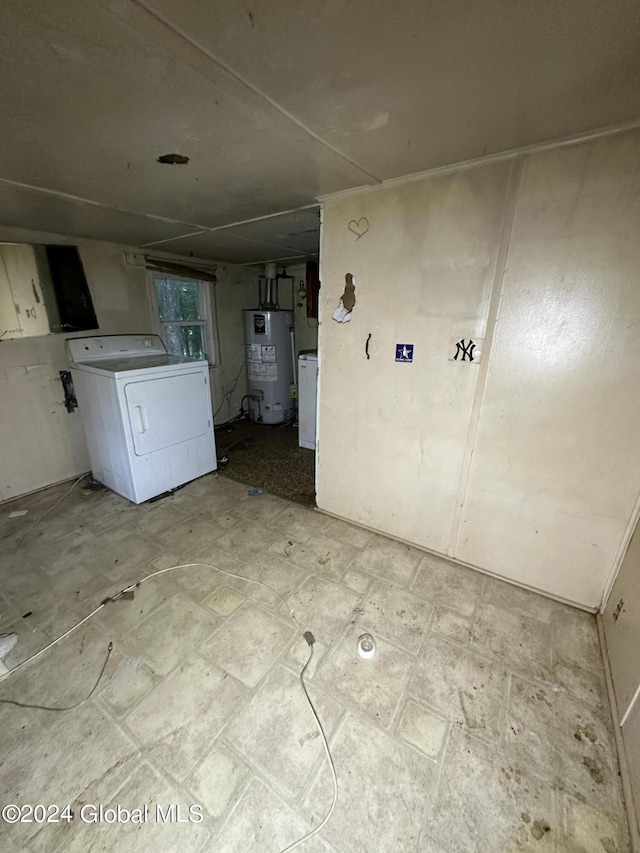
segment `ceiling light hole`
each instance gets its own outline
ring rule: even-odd
[[[165,164],[178,165],[186,165],[189,161],[189,157],[175,153],[169,153],[171,154],[162,155],[157,158],[157,162]]]

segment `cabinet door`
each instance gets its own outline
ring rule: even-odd
[[[126,383],[125,390],[128,416],[136,455],[141,456],[178,444],[186,442],[206,434],[211,430],[209,392],[205,375],[201,370],[164,377]]]
[[[637,526],[633,535],[603,614],[603,621],[609,658],[620,719],[622,719],[640,683],[640,526]]]

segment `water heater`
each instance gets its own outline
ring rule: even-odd
[[[247,362],[247,370],[250,420],[257,423],[272,424],[284,423],[294,418],[295,393],[291,334],[293,319],[291,312],[268,309],[244,310],[244,320]]]
[[[277,299],[277,279],[274,265],[272,270],[268,264],[264,297],[260,286],[259,303],[261,307],[244,311],[244,317],[249,405],[249,417],[252,422],[267,424],[281,424],[293,419],[295,415],[295,385],[293,351],[293,312],[279,310]]]

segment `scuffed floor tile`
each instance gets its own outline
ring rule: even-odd
[[[252,521],[242,520],[230,530],[215,539],[215,545],[230,555],[234,559],[246,563],[263,553],[276,538],[276,534],[273,527],[267,527]]]
[[[454,722],[458,722],[482,737],[497,741],[500,737],[503,712],[507,696],[508,679],[501,667],[474,653],[433,634],[422,649],[408,686],[408,694],[448,716]]]
[[[123,642],[131,656],[138,656],[144,659],[155,673],[162,675],[167,673],[208,638],[221,623],[220,619],[210,610],[195,603],[181,594],[177,594],[152,612],[149,616],[124,635]]]
[[[480,593],[484,579],[479,573],[434,556],[428,555],[422,561],[417,575],[411,586],[411,591],[433,605],[443,605],[468,617],[473,615]]]
[[[217,820],[221,819],[248,777],[250,772],[248,766],[232,751],[222,743],[216,745],[198,766],[187,782],[187,787],[193,794],[197,802],[202,803],[210,814]]]
[[[563,844],[574,853],[628,853],[630,842],[627,828],[617,816],[613,818],[571,798],[567,798],[565,805],[566,813],[566,832]]]
[[[175,587],[171,581],[170,575],[164,575],[149,580],[134,590],[134,596],[133,600],[124,597],[109,603],[96,617],[96,621],[103,629],[107,635],[122,634],[150,615],[154,610],[168,600],[175,593]]]
[[[273,495],[267,494],[256,496],[252,499],[248,498],[237,504],[236,511],[245,518],[263,523],[271,524],[273,521],[290,507],[290,503],[283,499]]]
[[[198,850],[209,836],[211,828],[207,826],[207,816],[199,807],[200,803],[192,801],[184,794],[171,785],[147,764],[142,764],[113,799],[104,803],[86,803],[81,807],[83,820],[76,820],[75,825],[65,826],[64,841],[59,849],[61,853],[97,853],[125,850],[129,853],[146,853],[153,850],[161,850],[165,853],[182,853],[186,850]],[[116,810],[120,807],[120,819],[112,823],[100,819],[110,808]],[[136,823],[131,819],[136,811],[144,818],[144,822]]]
[[[554,849],[559,832],[552,789],[530,771],[525,764],[519,764],[508,758],[493,746],[484,744],[459,727],[453,727],[444,757],[436,802],[431,816],[426,825],[427,831],[447,850],[481,853],[488,851],[517,851],[533,840],[539,841],[547,837],[552,847],[539,846],[541,850]]]
[[[430,711],[409,699],[402,713],[398,727],[398,732],[403,739],[417,748],[429,758],[437,759],[444,744],[448,727],[447,719]]]
[[[224,618],[234,612],[245,600],[243,596],[233,590],[226,587],[219,587],[203,602],[218,615]]]
[[[158,682],[158,678],[139,658],[121,657],[113,673],[100,692],[101,698],[118,717],[122,717],[129,711],[153,689]]]
[[[266,777],[274,788],[294,799],[315,767],[324,759],[324,750],[316,722],[303,693],[299,679],[284,667],[277,667],[266,679],[226,731],[225,735],[233,746]],[[312,699],[322,722],[326,734],[329,738],[341,714],[341,709],[337,702],[316,688],[310,688]]]
[[[579,700],[595,707],[605,715],[609,715],[609,705],[605,681],[604,672],[593,669],[584,669],[575,664],[566,664],[558,661],[552,668],[550,679],[553,683],[567,691]]]
[[[461,614],[440,606],[435,608],[432,630],[437,634],[464,645],[469,645],[471,635],[472,619]]]
[[[339,783],[339,794],[335,810],[323,833],[332,844],[351,853],[385,853],[415,849],[419,840],[423,819],[431,804],[436,772],[433,762],[419,756],[402,742],[382,732],[371,723],[349,714],[333,741],[332,750]],[[333,787],[329,771],[324,767],[305,801],[305,809],[316,824],[326,814],[332,799]]]
[[[31,737],[13,756],[11,761],[3,764],[0,786],[0,798],[3,803],[30,804],[70,804],[74,812],[85,802],[105,803],[132,774],[140,759],[139,750],[122,733],[103,711],[91,703],[65,715],[58,715],[56,724],[50,731]],[[0,846],[5,850],[48,851],[58,845],[65,824],[44,825],[36,823],[9,824],[0,821]]]
[[[596,622],[594,615],[564,606],[557,605],[557,610],[553,618],[555,633],[555,650],[556,660],[571,665],[576,665],[582,668],[601,672],[603,667]]]
[[[344,701],[357,708],[379,726],[387,729],[390,725],[414,663],[414,658],[405,651],[381,639],[376,639],[376,653],[374,658],[369,660],[360,658],[356,652],[357,640],[363,630],[356,625],[351,627],[337,646],[323,663],[315,680]]]
[[[313,536],[322,535],[322,531],[327,523],[327,517],[313,510],[293,505],[289,505],[287,509],[277,517],[274,523],[275,528],[300,543],[304,543]]]
[[[358,595],[337,584],[312,575],[287,599],[299,624],[306,630],[311,630],[315,637],[326,645],[331,645],[336,637],[347,625],[354,613],[354,608],[361,599]]]
[[[287,611],[285,603],[278,596],[285,597],[301,584],[307,574],[291,561],[267,552],[255,558],[244,568],[243,572],[246,576],[271,588],[269,589],[257,584],[247,584],[247,595],[256,602],[277,612]]]
[[[265,851],[280,851],[305,835],[313,828],[277,795],[256,778],[252,780],[214,842],[215,853],[265,853]],[[331,853],[329,846],[316,837],[304,843],[304,850],[310,853]]]
[[[379,536],[375,536],[364,549],[358,553],[350,567],[386,581],[402,586],[406,586],[412,578],[419,563],[423,556],[422,552],[400,543]]]
[[[551,620],[552,616],[556,609],[556,603],[551,599],[501,580],[487,576],[482,594],[483,600],[492,605],[522,616],[533,618],[548,624]]]
[[[365,603],[358,609],[357,622],[375,635],[379,634],[384,637],[414,653],[418,651],[428,631],[431,622],[432,608],[421,599],[406,591],[392,585],[377,581],[367,596]]]
[[[537,620],[481,602],[479,605],[471,635],[471,649],[501,662],[506,669],[535,677],[548,677],[551,668],[552,638],[549,626]]]
[[[172,525],[164,531],[157,534],[157,538],[173,551],[177,552],[183,562],[206,548],[212,546],[219,536],[228,532],[240,523],[234,518],[224,518],[214,521],[202,519],[198,517],[190,517],[178,525]]]
[[[238,710],[246,699],[247,693],[241,685],[218,668],[198,658],[183,664],[162,681],[127,718],[126,725],[145,747],[151,759],[167,769],[177,778],[183,780],[190,775],[205,749],[211,745],[222,729]]]
[[[621,793],[616,753],[610,725],[593,707],[580,702],[568,693],[544,682],[528,681],[514,676],[511,690],[506,731],[509,752],[548,777],[553,784],[597,810],[622,816]]]
[[[184,568],[171,573],[176,585],[193,600],[202,602],[215,590],[222,585],[243,591],[244,587],[242,582],[226,574],[242,576],[246,575],[246,570],[243,563],[234,559],[217,547],[213,546],[190,557]]]
[[[345,575],[348,567],[358,552],[356,548],[344,542],[329,539],[325,537],[314,536],[302,545],[291,558],[292,562],[306,572],[309,572],[345,583]]]
[[[254,688],[284,650],[293,636],[294,629],[252,604],[247,602],[234,612],[214,636],[200,648],[200,654],[205,658],[232,675],[249,688]]]

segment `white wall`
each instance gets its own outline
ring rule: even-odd
[[[84,436],[80,408],[69,414],[64,407],[64,396],[58,370],[68,369],[68,360],[65,350],[66,334],[51,334],[47,336],[0,341],[0,501],[85,472],[90,468]],[[144,269],[124,266],[122,249],[98,244],[82,244],[80,252],[101,332],[105,334],[147,332],[153,328],[147,293]],[[56,242],[48,235],[48,242]]]
[[[640,271],[640,133],[635,131],[568,147],[326,199],[322,235],[319,444],[317,474],[318,503],[321,508],[475,566],[588,607],[597,607],[630,519],[640,483],[640,445],[636,438],[640,401],[637,379],[639,359]],[[350,324],[339,325],[330,318],[343,290],[347,271],[355,275],[357,303]],[[450,362],[457,337],[485,339],[481,363]],[[395,343],[415,344],[413,364],[395,363]],[[356,241],[347,223],[367,216],[370,230]],[[364,343],[371,332],[369,361]]]
[[[215,422],[219,425],[235,417],[239,412],[242,398],[247,392],[246,363],[246,356],[244,339],[243,310],[247,296],[253,282],[257,282],[257,270],[248,267],[219,265],[216,271],[218,280],[213,289],[214,311],[216,315],[216,332],[219,359],[216,365],[210,372]]]

